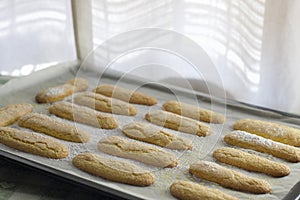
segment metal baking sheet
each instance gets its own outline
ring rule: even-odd
[[[80,73],[80,77],[86,78],[90,84],[89,90],[91,90],[100,83],[107,83],[116,84],[123,87],[137,89],[156,97],[159,103],[152,107],[147,106],[135,105],[138,110],[138,114],[134,117],[115,115],[120,124],[119,128],[112,130],[107,130],[99,129],[76,123],[76,126],[90,132],[91,136],[90,142],[83,144],[79,144],[63,141],[62,142],[70,147],[70,154],[66,159],[55,160],[29,154],[12,149],[0,144],[0,154],[6,157],[76,182],[125,198],[132,199],[174,199],[169,192],[169,187],[173,181],[178,179],[194,181],[207,186],[218,189],[241,199],[281,199],[288,194],[289,190],[299,181],[300,163],[290,163],[268,155],[249,150],[248,151],[268,158],[272,160],[284,163],[291,168],[291,175],[281,178],[275,178],[265,175],[246,171],[226,165],[228,167],[253,177],[258,177],[267,180],[272,186],[272,194],[256,195],[227,189],[213,183],[197,179],[188,173],[188,169],[190,164],[198,160],[205,160],[214,161],[212,156],[213,150],[226,145],[222,140],[223,136],[228,132],[232,130],[232,124],[237,120],[243,118],[252,118],[266,120],[288,125],[293,127],[300,128],[300,118],[295,115],[259,108],[232,101],[216,98],[212,98],[207,95],[164,85],[154,84],[146,84],[136,79],[119,79],[114,76],[105,76],[100,78],[94,73],[88,72]],[[183,151],[165,150],[174,153],[179,157],[180,164],[176,167],[171,169],[161,169],[145,165],[134,161],[129,161],[153,172],[156,177],[156,181],[152,186],[146,187],[138,187],[112,182],[83,172],[72,166],[71,160],[77,154],[81,152],[92,152],[110,157],[113,157],[102,153],[97,148],[97,142],[103,137],[111,135],[117,135],[123,136],[120,128],[127,123],[134,121],[145,121],[144,116],[147,111],[154,109],[161,109],[163,103],[168,100],[178,100],[193,104],[225,114],[227,119],[225,124],[210,124],[213,131],[212,135],[205,137],[200,137],[170,130],[168,131],[192,140],[194,147],[192,151]],[[47,110],[48,104],[36,104],[34,98],[37,92],[44,88],[61,84],[77,75],[76,71],[78,63],[72,63],[62,64],[33,74],[29,76],[12,80],[2,87],[0,91],[0,106],[4,106],[12,103],[29,102],[34,106],[34,112],[44,113],[50,115]],[[73,101],[71,97],[65,101]],[[125,159],[114,157],[115,159],[123,160]],[[14,124],[13,127],[21,128]],[[74,123],[64,119],[68,123]]]

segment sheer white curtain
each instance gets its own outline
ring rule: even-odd
[[[300,1],[296,0],[142,0],[72,0],[75,28],[75,35],[77,42],[77,52],[82,60],[96,47],[115,35],[128,31],[148,27],[156,27],[175,31],[193,40],[198,44],[208,53],[221,77],[223,82],[208,78],[208,83],[218,89],[224,87],[230,97],[245,102],[300,114],[300,95],[298,91],[299,82],[298,77],[300,58],[300,28],[298,20],[300,16]],[[61,61],[65,59],[76,58],[76,54],[73,42],[72,14],[70,1],[44,1],[0,0],[0,33],[1,69],[8,68],[7,73],[15,71],[17,76],[24,65],[30,68],[36,68],[38,63],[44,62]],[[151,69],[144,68],[138,75],[160,81],[174,77],[162,70],[161,73],[156,73]],[[205,91],[199,80],[192,80],[194,72],[171,63],[169,67],[173,67],[183,71],[184,76],[199,90]],[[210,69],[205,66],[198,66],[204,75],[210,73]],[[123,66],[117,70],[125,71],[132,66]],[[217,91],[214,95],[218,95]]]
[[[86,2],[91,7],[90,11],[81,10],[81,16],[91,11],[91,35],[91,39],[94,49],[104,41],[119,33],[145,27],[157,27],[176,31],[192,39],[205,49],[215,65],[222,78],[224,86],[230,97],[240,101],[299,114],[300,110],[300,94],[298,90],[299,83],[298,76],[300,60],[300,28],[298,20],[300,16],[300,1],[294,0],[204,0],[104,0],[91,0]],[[208,84],[223,87],[221,83],[210,80]],[[140,72],[140,76],[149,76],[149,70],[144,73]],[[204,74],[210,69],[200,68]],[[163,77],[156,78],[152,75],[152,79],[163,79]],[[125,67],[118,70],[129,70]],[[87,55],[87,50],[81,56]],[[78,23],[84,24],[80,19]],[[200,86],[199,90],[205,90]]]
[[[297,91],[300,85],[300,81],[298,77],[300,70],[299,63],[300,65],[300,28],[299,24],[300,12],[299,14],[300,6],[300,1],[294,0],[287,0],[274,1],[270,0],[266,2],[266,7],[264,23],[263,45],[260,65],[261,71],[260,73],[261,79],[259,90],[257,94],[257,101],[261,104],[270,107],[274,107],[282,110],[286,110],[293,113],[300,113],[300,93]]]
[[[26,75],[59,62],[74,60],[77,58],[74,37],[72,16],[71,1],[67,0],[63,1],[59,0],[46,0],[42,1],[36,0],[0,0],[0,75],[8,75],[17,76]]]

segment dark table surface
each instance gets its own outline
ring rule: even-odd
[[[119,200],[120,198],[111,196],[111,195],[96,190],[72,183],[54,176],[32,168],[19,164],[14,161],[9,160],[1,156],[0,157],[0,200],[5,200],[9,199],[14,200],[24,200],[28,199],[33,200],[56,200],[60,199],[63,200],[88,199]]]

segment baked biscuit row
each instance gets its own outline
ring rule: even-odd
[[[298,146],[297,129],[293,130],[279,125],[275,131],[270,131],[271,126],[260,122],[252,126],[248,125],[244,128],[245,121],[235,123],[234,128],[247,131],[277,141],[273,143],[258,136],[249,136],[241,140],[240,135],[233,132],[225,136],[224,141],[230,144],[274,155],[292,162],[299,162],[299,151],[277,142]],[[170,101],[162,105],[166,111],[152,111],[146,114],[145,118],[149,121],[160,126],[200,136],[205,136],[211,133],[209,127],[197,121],[204,121],[214,123],[224,123],[225,119],[222,115],[179,102]],[[155,178],[151,173],[138,169],[129,163],[102,158],[98,155],[86,153],[80,154],[73,159],[73,164],[84,171],[112,180],[129,184],[144,186],[153,184]],[[101,139],[98,144],[99,150],[116,156],[133,159],[152,165],[160,167],[175,167],[178,162],[176,156],[157,148],[153,148],[134,141],[119,137],[113,136]],[[272,190],[266,181],[251,178],[213,163],[199,161],[190,166],[190,172],[196,176],[231,188],[254,193],[266,193]],[[94,89],[94,93],[88,92],[79,94],[74,97],[74,102],[100,111],[128,115],[136,115],[136,109],[131,105],[122,101],[116,101],[96,93],[104,90],[106,95],[126,101],[124,97],[132,104],[138,102],[127,98],[133,93],[125,89],[108,86],[106,88]],[[284,176],[289,174],[289,168],[282,164],[232,148],[223,148],[215,151],[213,156],[219,161],[251,171],[261,172],[274,176]],[[131,138],[171,149],[183,150],[192,148],[191,141],[166,132],[152,125],[136,122],[124,126],[122,130],[125,135]],[[118,126],[116,120],[110,116],[95,114],[93,110],[66,102],[58,102],[49,107],[49,112],[60,117],[101,128],[113,129]],[[35,113],[25,115],[19,121],[19,125],[36,131],[45,133],[61,139],[78,142],[88,142],[88,133],[74,133],[70,127],[63,131],[68,133],[64,136],[56,130],[42,127],[42,121],[46,121],[46,127],[52,127],[54,122],[48,116]],[[217,194],[225,199],[235,199],[220,192],[189,183],[179,181],[171,185],[171,194],[180,196],[186,190],[192,193],[196,190],[187,190],[188,187],[195,187],[199,191],[203,190],[213,194]],[[221,174],[225,180],[227,175],[236,177],[236,180],[221,181],[217,178]],[[19,134],[18,130],[3,130],[7,133],[14,132]],[[116,168],[112,168],[120,163],[120,174]],[[135,99],[143,99],[138,92]],[[152,105],[156,102],[149,102],[145,105]],[[256,130],[258,126],[268,127]],[[201,197],[203,192],[195,193]],[[92,118],[96,118],[95,122],[90,122]],[[28,144],[27,140],[20,143]],[[243,137],[249,133],[242,133]],[[36,150],[29,150],[33,152],[40,152]],[[206,168],[217,169],[212,171]],[[258,137],[260,142],[255,142]],[[94,169],[99,169],[96,173]],[[284,154],[280,153],[285,150]]]

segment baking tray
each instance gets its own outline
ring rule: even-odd
[[[300,163],[289,163],[271,156],[248,150],[247,151],[266,157],[272,160],[284,163],[291,168],[291,175],[281,178],[275,178],[262,174],[249,172],[226,165],[228,167],[244,173],[253,177],[258,177],[267,180],[271,185],[273,190],[272,194],[256,195],[227,189],[212,183],[195,178],[188,173],[188,168],[190,164],[198,160],[208,160],[213,161],[212,153],[214,149],[225,146],[222,140],[223,136],[228,132],[232,130],[232,125],[237,119],[244,118],[252,118],[266,120],[288,125],[293,127],[300,128],[300,117],[289,113],[258,107],[220,98],[211,97],[208,95],[193,91],[155,83],[151,83],[127,76],[122,78],[116,73],[110,73],[99,78],[97,74],[89,71],[82,71],[77,73],[79,62],[71,62],[58,65],[25,77],[15,79],[2,86],[0,92],[0,105],[2,106],[13,103],[27,102],[33,104],[35,112],[44,113],[50,115],[47,110],[48,104],[36,104],[34,98],[37,92],[44,88],[64,83],[65,81],[78,75],[88,80],[90,84],[89,91],[100,83],[107,83],[116,84],[122,87],[137,89],[153,96],[157,97],[159,104],[149,107],[148,106],[136,105],[138,112],[137,116],[133,117],[115,115],[120,124],[120,128],[114,130],[108,130],[98,129],[88,126],[76,123],[77,126],[91,133],[91,141],[86,144],[76,144],[69,142],[61,141],[70,147],[70,156],[64,159],[56,160],[33,155],[12,149],[0,144],[0,154],[5,157],[72,181],[127,199],[174,199],[169,192],[169,187],[173,181],[178,179],[187,180],[191,180],[210,187],[215,188],[242,199],[281,199],[285,197],[294,185],[296,188],[293,189],[290,199],[297,196],[297,186],[295,184],[299,181]],[[152,186],[146,187],[138,187],[112,182],[83,172],[72,166],[71,160],[76,154],[87,151],[111,157],[98,151],[96,145],[100,138],[110,135],[118,135],[122,136],[121,127],[127,123],[133,121],[144,121],[144,114],[148,111],[154,109],[161,109],[162,104],[168,100],[178,100],[193,104],[225,114],[227,119],[225,124],[210,124],[213,131],[212,135],[205,137],[200,137],[170,130],[168,131],[193,140],[194,147],[192,151],[179,151],[165,150],[177,154],[180,164],[175,168],[160,169],[142,164],[134,161],[129,161],[153,172],[156,177],[156,182]],[[114,157],[115,159],[122,160],[126,159]],[[71,97],[65,101],[73,101]],[[21,128],[14,124],[13,127]],[[64,119],[68,123],[74,123]]]

